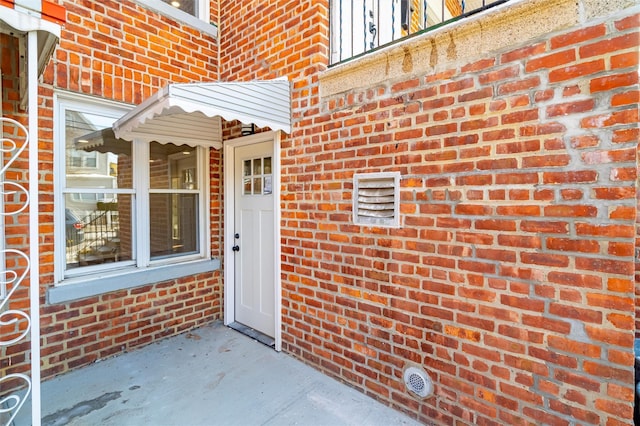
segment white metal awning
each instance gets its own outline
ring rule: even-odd
[[[290,84],[286,79],[246,82],[224,82],[173,84],[166,86],[114,123],[113,127],[116,138],[149,142],[184,144],[192,146],[209,146],[218,149],[222,147],[222,129],[221,118],[228,120],[237,120],[245,124],[253,123],[258,127],[265,127],[290,133],[291,129],[291,115]]]

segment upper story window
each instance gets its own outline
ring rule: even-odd
[[[162,0],[163,2],[168,4],[177,9],[199,18],[204,20],[208,20],[208,13],[209,1],[201,0]]]
[[[210,36],[217,37],[217,28],[211,20],[210,0],[134,0],[138,3],[151,10],[191,26]]]
[[[96,153],[85,153],[78,151],[72,150],[69,154],[68,165],[69,163],[72,167],[81,168],[88,168],[93,169],[97,168],[97,157]]]
[[[391,43],[419,32],[436,28],[444,24],[470,15],[491,7],[504,3],[509,0],[349,0],[331,0],[331,60],[332,64],[347,60],[377,48]]]

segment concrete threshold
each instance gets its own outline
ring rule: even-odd
[[[98,362],[42,383],[42,424],[46,426],[71,425],[264,425],[418,425],[414,420],[319,372],[284,353],[280,353],[242,334],[216,323],[147,346],[122,355]],[[14,422],[16,426],[31,425],[30,405],[26,404]]]

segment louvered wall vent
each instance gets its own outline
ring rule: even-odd
[[[400,172],[384,172],[380,173],[354,174],[353,212],[355,224],[384,226],[395,227],[399,227],[399,192]]]

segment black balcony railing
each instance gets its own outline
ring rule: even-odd
[[[331,63],[335,64],[358,56],[370,51],[418,33],[436,28],[444,24],[467,17],[483,10],[506,2],[509,0],[331,0]]]

